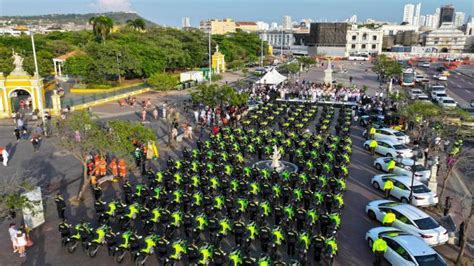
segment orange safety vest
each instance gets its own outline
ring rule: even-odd
[[[118,169],[117,164],[115,159],[109,164],[109,168],[110,168],[113,175],[114,176],[118,176]]]
[[[97,156],[94,162],[95,166],[95,175],[100,175],[100,156],[98,160],[97,158]]]
[[[118,166],[119,172],[119,176],[121,177],[125,177],[127,172],[126,169],[125,161],[122,158],[119,162]]]
[[[106,171],[107,165],[105,160],[103,159],[102,159],[99,164],[100,175],[104,176],[105,174],[106,176]]]

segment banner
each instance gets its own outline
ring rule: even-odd
[[[22,194],[22,196],[25,196],[31,204],[30,205],[22,209],[24,221],[27,226],[31,229],[33,229],[39,226],[45,222],[43,204],[42,199],[42,195],[40,187],[38,187],[31,191]]]

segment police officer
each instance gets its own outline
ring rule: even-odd
[[[64,221],[65,219],[65,213],[66,205],[63,196],[60,192],[58,192],[54,199],[56,204],[58,216],[60,219]]]
[[[383,189],[385,193],[385,199],[389,199],[391,192],[391,191],[394,187],[394,186],[393,182],[389,179],[388,179],[384,181],[384,184]]]
[[[381,238],[377,238],[373,243],[372,250],[374,253],[375,257],[374,266],[381,266],[385,252],[386,252],[388,247],[386,241]]]

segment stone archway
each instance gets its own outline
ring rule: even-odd
[[[440,53],[448,53],[448,48],[444,47],[442,49],[441,47]]]
[[[29,113],[33,111],[34,105],[32,94],[26,89],[20,88],[18,88],[13,90],[9,93],[9,97],[11,106],[11,111],[12,113],[19,112],[27,112]]]

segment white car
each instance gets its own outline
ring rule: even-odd
[[[375,140],[389,139],[395,142],[398,142],[402,144],[408,144],[410,141],[410,137],[402,132],[389,128],[377,128],[374,137]],[[367,137],[367,133],[365,129],[362,136]]]
[[[457,102],[453,99],[449,97],[441,97],[440,99],[439,97],[437,101],[438,105],[439,105],[444,108],[456,108],[457,106]]]
[[[409,92],[409,98],[413,100],[419,98],[417,97],[424,94],[422,90],[420,89],[411,89]]]
[[[444,92],[435,92],[437,91],[431,93],[431,97],[433,101],[438,102],[439,99],[444,97],[448,97],[448,95]]]
[[[420,66],[424,68],[429,68],[430,67],[430,63],[428,62],[423,62]]]
[[[395,142],[389,139],[383,139],[379,140],[376,140],[378,145],[375,149],[375,152],[384,156],[389,157],[395,157],[400,156],[406,158],[412,157],[413,155],[413,151],[403,144],[399,143],[400,142]],[[368,141],[364,142],[364,147],[366,150],[370,150],[370,144],[371,140],[366,140]]]
[[[395,222],[393,222],[392,226],[412,235],[420,236],[428,245],[432,246],[445,244],[448,240],[448,231],[429,215],[414,206],[389,200],[375,200],[368,203],[366,207],[366,212],[371,219],[382,222],[386,213],[391,213],[395,214],[396,218]]]
[[[430,99],[427,95],[423,93],[423,94],[417,96],[417,100],[430,102]]]
[[[394,169],[393,174],[409,176],[411,177],[413,174],[412,169],[413,167],[415,180],[422,182],[427,182],[430,178],[431,171],[427,169],[423,166],[418,164],[414,164],[413,159],[403,158],[380,157],[375,160],[373,165],[377,170],[387,172],[387,165],[390,160],[394,159],[396,164]]]
[[[440,74],[437,74],[433,75],[433,78],[440,81],[447,81],[447,76],[445,75]]]
[[[386,180],[390,180],[394,183],[394,188],[390,191],[390,195],[400,200],[401,202],[408,203],[410,198],[410,193],[413,189],[412,199],[410,203],[415,206],[419,206],[423,207],[428,206],[432,206],[437,204],[439,200],[437,195],[430,190],[427,186],[416,180],[413,180],[413,186],[411,186],[411,181],[412,181],[410,176],[397,175],[391,174],[379,174],[381,175],[376,175],[371,179],[371,183],[374,188],[381,190],[383,190],[384,183]]]
[[[436,91],[437,92],[447,93],[446,92],[446,88],[442,85],[432,85],[429,90],[432,93]]]
[[[387,252],[384,253],[384,257],[391,265],[396,266],[447,266],[447,264],[441,256],[432,248],[423,241],[420,237],[409,234],[393,227],[377,227],[369,230],[366,234],[366,240],[368,241],[369,247],[372,251],[372,246],[375,240],[379,238],[383,239],[388,244]]]

